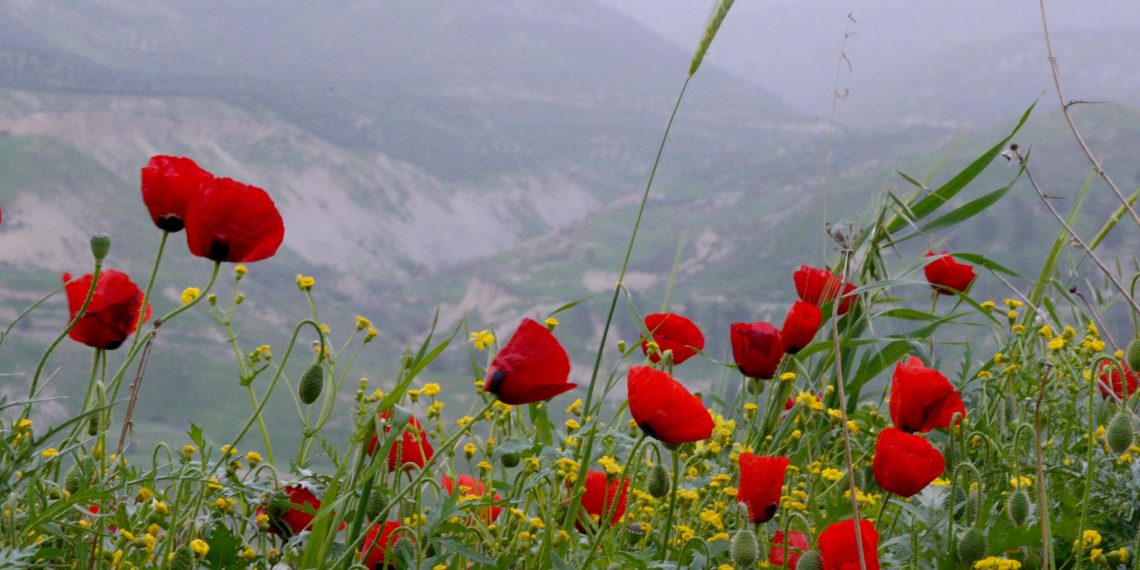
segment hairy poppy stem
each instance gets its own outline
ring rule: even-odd
[[[657,557],[663,562],[667,561],[669,538],[671,533],[676,502],[680,472],[680,456],[678,450],[672,450],[673,468],[673,473],[670,500],[664,529],[662,535]]]
[[[144,291],[144,297],[140,310],[139,319],[135,330],[136,334],[131,346],[132,351],[141,341],[141,336],[137,332],[141,330],[145,320],[146,314],[146,310],[161,262],[167,240],[170,234],[168,231],[163,231],[157,253],[147,285]]]

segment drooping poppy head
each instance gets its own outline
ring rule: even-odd
[[[848,519],[831,525],[818,536],[819,551],[823,564],[824,570],[860,570],[858,544],[856,540],[854,519]],[[859,522],[859,532],[862,545],[864,562],[867,570],[879,570],[880,566],[877,552],[878,534],[872,522],[862,518]]]
[[[949,427],[956,412],[965,418],[966,412],[963,402],[954,387],[944,375],[938,371],[926,367],[918,357],[911,356],[906,362],[897,363],[892,380],[889,409],[894,426],[907,433],[928,432],[933,429]]]
[[[740,481],[737,496],[737,501],[746,505],[751,523],[763,523],[772,519],[777,511],[781,498],[786,471],[790,461],[789,457],[779,456],[759,456],[749,452],[739,454]]]
[[[945,462],[942,454],[920,435],[911,435],[893,427],[888,427],[879,433],[873,463],[873,472],[876,481],[884,490],[903,497],[910,497],[921,491],[944,472]]]
[[[284,227],[282,219],[273,201],[264,190],[226,178],[214,178],[203,184],[200,191],[190,200],[186,215],[187,240],[190,250],[194,255],[221,262],[247,263],[259,261],[273,256],[283,241]]]
[[[1130,369],[1126,361],[1122,359],[1118,361],[1119,368],[1103,359],[1098,366],[1098,380],[1097,387],[1102,395],[1107,398],[1110,393],[1115,394],[1118,399],[1125,400],[1136,392],[1140,384],[1136,372]],[[1120,370],[1124,371],[1123,378]]]
[[[769,379],[773,378],[785,353],[785,347],[780,333],[771,323],[761,322],[753,323],[731,323],[730,336],[734,359],[742,374],[751,378]]]
[[[501,402],[512,405],[519,405],[548,400],[578,386],[568,382],[570,363],[567,353],[548,328],[526,317],[507,344],[496,355],[487,371],[483,390],[494,394]]]
[[[822,313],[816,305],[802,301],[796,301],[789,310],[784,321],[780,334],[785,350],[789,354],[795,354],[811,343],[822,324]]]
[[[213,179],[213,175],[201,168],[190,158],[159,155],[151,158],[147,165],[141,169],[141,189],[143,201],[147,207],[153,222],[159,228],[168,232],[178,232],[184,228],[188,205],[204,184]]]
[[[976,276],[972,266],[958,262],[944,250],[939,254],[929,250],[924,256],[929,257],[938,257],[924,266],[924,272],[927,280],[935,291],[944,295],[952,295],[956,292],[965,292],[974,280]]]
[[[460,494],[457,503],[463,503],[469,501],[477,501],[483,498],[485,490],[485,484],[468,474],[459,474],[454,481],[446,474],[441,474],[441,488],[450,495],[454,494],[457,486]],[[494,522],[502,511],[501,507],[493,506],[480,509],[480,515],[485,522],[490,523]],[[496,503],[502,499],[501,495],[496,492],[492,498]]]
[[[631,366],[628,372],[627,383],[629,410],[636,424],[648,435],[668,444],[676,444],[700,441],[710,437],[714,426],[714,420],[699,398],[690,393],[682,384],[665,372],[644,366]]]
[[[627,506],[629,479],[623,478],[619,480],[609,481],[604,472],[591,470],[587,474],[584,486],[584,494],[581,500],[582,509],[599,525],[609,511],[613,509],[609,519],[609,526],[615,526],[624,514]],[[579,531],[585,532],[584,526],[579,522],[578,527]]]
[[[102,269],[94,293],[83,316],[69,334],[72,339],[96,349],[111,350],[118,348],[138,328],[140,311],[145,310],[144,323],[151,313],[149,303],[143,308],[144,294],[126,274],[112,269]],[[68,299],[70,319],[74,319],[83,305],[93,282],[93,273],[74,280],[68,272],[62,275]]]
[[[795,569],[803,553],[809,549],[808,537],[799,531],[791,531],[786,535],[782,530],[778,530],[773,537],[769,557],[769,565],[779,568],[785,567],[785,546],[787,547],[788,557],[786,568]]]
[[[692,321],[680,315],[669,313],[651,314],[645,317],[644,323],[652,337],[652,341],[658,345],[659,349],[650,354],[648,340],[642,342],[642,351],[655,363],[660,362],[661,354],[668,350],[672,351],[674,364],[679,365],[693,356],[699,351],[703,350],[705,341],[702,333]]]
[[[401,523],[393,521],[372,525],[365,537],[360,550],[364,555],[364,563],[369,569],[380,570],[387,567],[386,559],[393,556],[392,548],[400,536],[406,537],[414,543],[414,539],[410,533],[403,533],[399,536],[394,536],[395,532],[401,527]]]
[[[411,417],[400,438],[391,446],[387,461],[389,473],[398,469],[409,470],[416,468],[422,469],[433,456],[434,451],[421,425],[415,417]],[[378,438],[373,435],[369,448],[369,455],[373,454],[378,443]],[[386,420],[389,416],[389,412],[383,412],[380,417]],[[392,429],[391,424],[385,428],[385,433],[390,433]]]
[[[837,314],[842,315],[848,311],[857,298],[851,294],[856,288],[855,284],[843,283],[841,279],[826,269],[814,268],[803,264],[799,269],[793,273],[793,278],[797,292],[801,300],[819,307],[828,303],[841,296]]]
[[[309,489],[302,485],[291,485],[283,488],[281,493],[273,495],[267,507],[258,509],[258,514],[265,513],[269,518],[269,532],[288,538],[299,534],[310,527],[316,511],[320,508],[321,502]]]

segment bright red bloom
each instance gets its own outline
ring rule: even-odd
[[[221,262],[248,263],[265,259],[274,255],[284,239],[284,226],[280,215],[272,199],[264,190],[226,178],[215,178],[205,183],[189,203],[186,214],[187,239],[190,250],[194,255]]]
[[[924,272],[927,280],[935,291],[944,295],[952,295],[956,292],[965,292],[974,280],[976,276],[972,266],[958,262],[944,250],[939,255],[932,251],[928,251],[924,256],[929,257],[939,257],[924,266]]]
[[[308,489],[301,485],[290,485],[282,489],[284,496],[275,496],[267,508],[258,509],[258,514],[264,513],[268,514],[270,523],[269,532],[289,538],[309,529],[316,512],[321,506],[320,500]],[[309,508],[313,512],[306,512]]]
[[[480,498],[484,497],[485,487],[484,483],[467,474],[461,474],[453,481],[447,474],[442,474],[441,487],[450,495],[454,493],[456,485],[458,486],[460,494],[460,502],[465,497],[476,497]],[[480,509],[480,515],[488,524],[496,520],[502,510],[501,507],[494,506]],[[502,499],[501,495],[496,492],[492,498],[496,503]]]
[[[790,309],[787,314],[780,333],[787,354],[795,354],[810,344],[822,324],[822,313],[818,307],[810,303],[802,301],[796,301]]]
[[[368,568],[377,569],[386,567],[386,557],[392,553],[391,549],[400,536],[392,536],[401,526],[400,522],[390,521],[373,525],[364,538],[361,551],[364,555],[364,563]],[[402,536],[406,537],[414,543],[414,539],[410,533],[401,533]]]
[[[660,361],[662,353],[668,350],[672,350],[674,364],[679,365],[693,356],[704,347],[705,341],[702,333],[692,321],[680,315],[668,313],[647,315],[644,320],[644,324],[652,336],[652,340],[658,345],[659,350],[650,355],[647,341],[642,342],[642,351],[655,363]]]
[[[889,407],[892,420],[896,427],[908,433],[921,432],[928,432],[936,428],[948,428],[956,412],[965,418],[966,412],[963,402],[954,387],[944,375],[938,371],[926,367],[918,357],[913,356],[907,361],[898,363],[893,376]]]
[[[613,512],[609,520],[609,526],[615,526],[624,514],[627,507],[629,479],[625,478],[620,480],[608,481],[604,471],[588,471],[584,486],[584,494],[581,500],[582,509],[599,523],[612,508]],[[583,526],[579,522],[578,529],[584,532]],[[617,504],[613,505],[616,497]]]
[[[809,549],[808,537],[801,532],[795,531],[788,532],[786,543],[790,552],[789,553],[786,568],[795,569],[802,554]],[[785,535],[782,530],[778,530],[774,535],[772,541],[769,558],[769,564],[776,567],[784,567]]]
[[[732,323],[730,335],[734,359],[742,374],[751,378],[769,379],[773,378],[785,353],[784,343],[780,333],[772,324],[764,322],[754,323]]]
[[[141,187],[142,197],[156,226],[167,232],[177,232],[184,229],[187,209],[191,200],[201,191],[201,187],[213,179],[213,175],[201,168],[192,160],[188,158],[159,155],[151,158],[147,165],[141,171]]]
[[[112,350],[117,348],[138,328],[140,312],[143,307],[144,294],[126,274],[112,269],[102,269],[93,296],[83,316],[69,334],[72,339],[96,349]],[[65,282],[71,320],[77,315],[91,288],[93,274],[88,274],[73,281],[70,273],[64,273],[61,278]],[[150,317],[150,303],[145,306],[144,321]]]
[[[818,542],[824,570],[860,570],[858,546],[856,540],[854,519],[849,519],[832,524],[819,535]],[[877,550],[878,534],[872,522],[862,518],[859,522],[859,528],[866,570],[880,570]]]
[[[856,300],[855,296],[849,294],[857,288],[854,284],[846,283],[826,269],[813,268],[803,264],[792,276],[800,299],[818,307],[834,300],[842,295],[838,311],[839,316],[845,314]]]
[[[502,402],[513,406],[547,400],[575,388],[578,384],[568,383],[570,362],[566,352],[548,328],[526,317],[505,347],[498,352],[487,371],[483,390],[494,394]]]
[[[422,469],[433,456],[434,451],[421,425],[415,417],[411,417],[399,441],[395,442],[392,446],[388,456],[388,470],[392,472],[400,468],[407,470],[413,469],[408,464]],[[369,448],[370,455],[374,452],[379,439],[373,435]],[[387,419],[390,415],[386,412],[380,415],[381,419]],[[389,433],[393,427],[390,425],[385,428],[385,433]]]
[[[1106,361],[1102,360],[1098,368],[1098,381],[1097,386],[1103,397],[1108,397],[1110,393],[1110,387],[1112,393],[1122,400],[1126,399],[1136,392],[1139,384],[1137,374],[1129,368],[1126,362],[1122,359],[1118,362],[1120,369]],[[1121,368],[1125,373],[1122,379]]]
[[[676,444],[700,441],[710,437],[714,426],[712,417],[699,398],[690,393],[682,384],[663,371],[644,366],[631,366],[628,372],[627,383],[629,410],[638,426],[648,435],[665,443]]]
[[[763,523],[772,519],[779,507],[786,471],[791,459],[783,456],[759,456],[749,452],[739,454],[740,481],[737,494],[737,501],[746,505],[750,521],[754,523]]]
[[[873,471],[876,482],[885,490],[903,497],[910,497],[921,491],[945,471],[945,462],[942,454],[920,435],[911,435],[893,427],[888,427],[879,433],[873,463]]]

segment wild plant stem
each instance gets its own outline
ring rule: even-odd
[[[663,562],[667,562],[668,546],[671,533],[678,491],[678,485],[680,478],[680,455],[676,449],[671,452],[673,464],[670,498],[664,530],[661,536],[661,543],[658,550],[657,558]]]
[[[1035,411],[1035,455],[1038,503],[1038,511],[1041,522],[1043,560],[1046,568],[1055,568],[1055,563],[1051,554],[1051,533],[1049,525],[1049,511],[1047,507],[1046,484],[1044,473],[1042,444],[1041,439],[1041,410],[1049,374],[1047,372],[1042,375]]]
[[[156,256],[148,282],[144,291],[144,296],[135,330],[140,332],[145,321],[146,313],[146,308],[149,302],[167,240],[170,234],[169,232],[163,231],[162,235]],[[131,345],[131,352],[141,341],[141,335],[136,334]]]

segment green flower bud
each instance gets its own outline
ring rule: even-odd
[[[91,251],[97,263],[101,263],[109,252],[111,245],[111,239],[109,235],[104,233],[97,233],[91,236],[90,243]]]
[[[520,461],[518,454],[512,453],[504,453],[501,457],[501,461],[502,465],[506,468],[512,468],[518,465]]]
[[[1132,340],[1129,344],[1126,351],[1126,362],[1129,368],[1133,371],[1140,371],[1140,338]]]
[[[806,551],[801,556],[796,566],[796,570],[823,570],[823,565],[822,560],[819,554],[814,551]]]
[[[1009,496],[1006,502],[1006,513],[1010,520],[1014,525],[1019,527],[1025,524],[1028,518],[1030,507],[1030,500],[1027,492],[1023,489],[1018,489]]]
[[[661,465],[656,465],[650,472],[647,484],[647,490],[654,498],[663,498],[669,493],[670,487],[669,475],[666,469]]]
[[[759,557],[759,544],[756,536],[750,528],[743,528],[736,533],[732,541],[731,550],[732,559],[737,568],[754,568]]]
[[[301,402],[307,405],[315,402],[319,397],[322,391],[324,382],[323,369],[319,363],[314,363],[305,373],[300,382],[298,391]]]
[[[373,489],[366,506],[365,512],[368,519],[371,520],[375,519],[388,507],[388,500],[384,493],[378,489]]]
[[[645,531],[641,524],[637,522],[633,522],[626,527],[625,532],[625,536],[628,546],[634,546],[641,542],[645,535]]]
[[[1132,445],[1134,438],[1134,430],[1132,420],[1126,412],[1120,411],[1115,414],[1110,420],[1105,433],[1109,448],[1114,453],[1119,455],[1125,453]]]
[[[957,546],[957,552],[959,560],[964,564],[971,565],[975,562],[985,557],[987,549],[987,543],[986,538],[983,532],[976,528],[968,528],[960,537]]]

